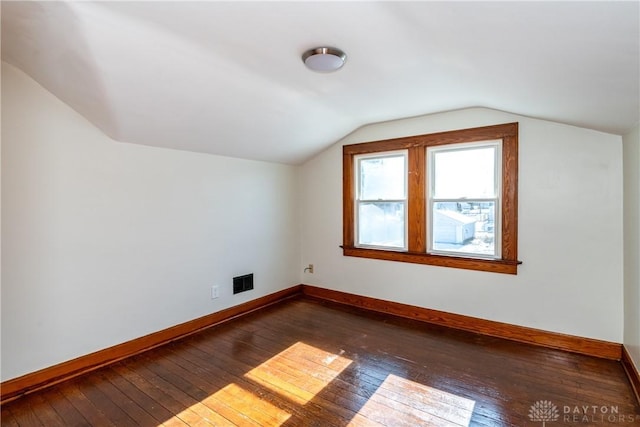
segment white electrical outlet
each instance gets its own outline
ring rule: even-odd
[[[219,298],[219,287],[217,286],[212,286],[211,291],[211,299],[215,299]]]

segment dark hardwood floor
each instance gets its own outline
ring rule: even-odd
[[[4,405],[2,409],[2,426],[253,426],[544,426],[607,426],[640,426],[640,409],[620,363],[482,336],[306,299],[291,300],[254,313]]]

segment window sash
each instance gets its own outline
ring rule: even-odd
[[[502,195],[502,140],[497,140],[466,143],[459,143],[427,148],[427,196],[427,227],[426,231],[427,253],[437,255],[445,255],[472,258],[500,259],[502,255],[501,215]],[[450,250],[434,248],[436,235],[434,228],[435,207],[439,203],[458,203],[462,204],[475,203],[494,203],[494,231],[493,235],[494,247],[493,254],[486,254],[461,250]],[[435,197],[436,187],[436,154],[441,153],[453,153],[474,150],[484,148],[493,148],[493,197],[475,197],[471,194],[467,196],[453,198]]]
[[[408,154],[407,150],[394,150],[396,151],[379,152],[368,154],[354,156],[354,163],[355,179],[354,184],[355,192],[354,215],[355,247],[362,248],[379,249],[397,251],[406,251],[408,248],[408,191],[408,173],[407,169],[408,163]],[[402,232],[402,245],[381,245],[362,243],[360,238],[362,229],[360,216],[361,206],[372,203],[395,203],[403,205],[403,220],[404,228]],[[402,157],[404,164],[403,184],[404,192],[403,198],[385,198],[369,199],[361,198],[361,166],[363,160],[383,159],[392,157]]]

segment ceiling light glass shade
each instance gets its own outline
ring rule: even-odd
[[[346,54],[339,49],[327,47],[320,47],[305,52],[302,56],[302,60],[309,69],[319,72],[332,72],[341,68],[344,64],[346,60]]]

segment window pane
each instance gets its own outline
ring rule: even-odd
[[[461,150],[443,151],[434,152],[433,166],[434,170],[434,198],[491,198],[496,197],[495,168],[495,153],[496,147],[482,147]]]
[[[496,217],[495,202],[484,202],[463,201],[459,202],[435,202],[432,212],[433,237],[432,246],[433,250],[480,255],[495,256],[495,237]]]
[[[359,181],[360,185],[359,192],[359,200],[367,200],[404,199],[406,194],[405,189],[405,155],[394,156],[375,158],[365,158],[359,160]]]
[[[405,204],[402,202],[364,202],[359,204],[358,209],[358,245],[364,245],[385,246],[397,248],[405,248]]]

